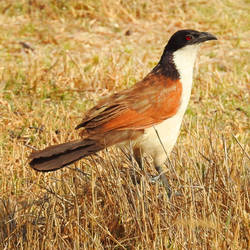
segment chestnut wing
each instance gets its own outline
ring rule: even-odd
[[[129,129],[138,130],[147,128],[159,123],[172,116],[177,112],[181,102],[182,86],[180,80],[174,81],[162,75],[155,75],[149,74],[143,81],[139,82],[132,88],[120,92],[102,100],[86,114],[81,124],[79,124],[76,128],[84,127],[87,132],[92,134],[99,133],[105,133],[114,130],[131,130]]]

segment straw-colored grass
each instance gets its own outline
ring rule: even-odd
[[[223,249],[245,249],[249,248],[249,74],[249,2],[244,0],[196,1],[173,0],[169,1],[75,0],[61,1],[51,0],[13,1],[1,1],[0,10],[0,160],[1,164],[0,179],[0,249]],[[184,27],[211,32],[220,40],[203,44],[196,65],[192,95],[177,144],[167,165],[168,169],[167,175],[174,190],[180,192],[182,196],[174,196],[169,201],[161,183],[150,184],[148,176],[156,174],[149,158],[145,158],[145,171],[140,171],[128,152],[122,152],[115,147],[87,158],[63,170],[45,174],[36,172],[29,167],[27,158],[33,148],[38,148],[79,138],[73,128],[80,122],[84,112],[95,104],[100,97],[130,86],[147,74],[157,62],[166,43],[172,33]],[[135,171],[140,178],[140,184],[134,186],[130,177],[131,171]]]

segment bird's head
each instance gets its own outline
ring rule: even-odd
[[[185,47],[193,46],[194,45],[198,45],[206,41],[211,40],[217,40],[217,38],[213,35],[209,33],[205,32],[201,32],[194,30],[180,30],[175,33],[172,36],[168,42],[165,49],[170,52],[174,52]]]
[[[191,82],[193,73],[193,69],[198,49],[200,44],[206,41],[211,40],[218,40],[215,36],[209,33],[205,32],[201,32],[194,30],[179,30],[171,36],[165,48],[160,61],[153,71],[156,72],[162,73],[173,79],[177,79],[182,78],[189,79],[189,82]]]

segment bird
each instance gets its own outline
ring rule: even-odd
[[[158,173],[160,178],[170,197],[172,191],[163,169],[164,164],[169,156],[177,140],[184,114],[188,105],[191,93],[194,67],[198,49],[202,43],[211,40],[217,40],[216,36],[207,32],[202,32],[190,29],[186,29],[177,31],[171,36],[164,49],[161,57],[158,63],[143,79],[130,88],[122,90],[114,94],[103,98],[92,108],[86,112],[80,124],[74,129],[81,129],[78,140],[50,146],[42,150],[34,151],[29,156],[30,161],[29,164],[35,170],[43,172],[55,171],[73,163],[85,157],[111,146],[116,145],[129,146],[132,150],[136,161],[141,168],[144,154],[152,157],[154,166]]]

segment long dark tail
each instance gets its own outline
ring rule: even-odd
[[[82,140],[78,140],[65,143],[48,147],[43,150],[38,151],[34,151],[29,157],[31,160],[29,164],[34,170],[45,172],[50,171],[54,171],[72,163],[79,160],[84,157],[101,150],[104,148],[104,144],[99,143],[95,140],[89,139],[84,139]]]

